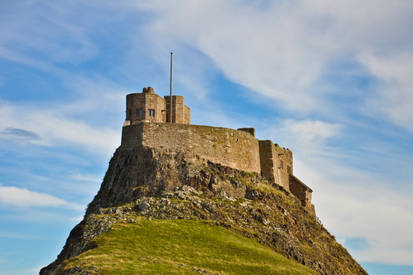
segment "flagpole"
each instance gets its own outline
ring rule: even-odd
[[[170,55],[170,107],[169,120],[171,124],[172,122],[172,85],[173,69],[173,53],[171,50]]]

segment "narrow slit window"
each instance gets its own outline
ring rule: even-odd
[[[156,110],[152,109],[147,110],[149,111],[149,116],[151,117],[155,117],[155,111]]]
[[[142,109],[136,109],[136,114],[138,118],[139,119],[143,119],[144,117],[144,110]]]

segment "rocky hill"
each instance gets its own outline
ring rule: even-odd
[[[260,274],[354,274],[367,274],[362,268],[322,225],[313,214],[303,207],[298,199],[280,187],[270,185],[267,180],[256,173],[250,173],[226,167],[183,152],[142,146],[130,148],[119,147],[110,162],[108,170],[98,193],[88,207],[84,219],[72,230],[62,251],[54,262],[41,270],[40,274],[121,274],[136,274],[142,272],[155,274],[181,272],[185,274],[248,274],[254,272]]]

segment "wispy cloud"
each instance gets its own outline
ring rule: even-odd
[[[341,125],[337,123],[331,123],[318,120],[297,120],[287,119],[282,121],[281,125],[280,125],[274,129],[274,134],[281,131],[281,136],[290,143],[295,143],[300,145],[300,149],[305,149],[302,147],[314,146],[314,147],[324,143],[329,139],[338,136],[340,133]]]
[[[355,257],[362,261],[372,261],[384,263],[405,264],[412,264],[413,252],[413,242],[410,237],[410,228],[413,228],[413,215],[411,211],[413,204],[410,199],[412,192],[404,188],[400,190],[389,190],[388,185],[388,179],[379,179],[375,175],[359,169],[352,169],[330,159],[316,162],[314,159],[310,162],[297,159],[295,171],[299,177],[312,187],[314,191],[313,198],[317,213],[330,231],[341,239],[350,240],[355,237],[364,239],[366,245],[357,249],[349,247]],[[390,239],[387,234],[393,234]],[[394,186],[399,183],[393,182]]]
[[[40,138],[36,133],[22,129],[9,127],[1,131],[0,132],[0,136],[4,136],[4,137],[13,139],[14,138],[26,141],[36,141],[40,139]]]
[[[330,145],[331,141],[340,142],[346,133],[344,125],[317,120],[295,120],[287,119],[275,123],[272,127],[261,129],[265,136],[273,138],[275,142],[280,142],[282,146],[293,148],[294,156],[294,173],[314,190],[313,199],[317,214],[325,224],[328,229],[347,245],[353,240],[363,240],[360,246],[348,246],[353,256],[359,260],[398,264],[412,264],[413,252],[409,228],[413,228],[413,216],[410,210],[413,206],[410,198],[413,193],[408,187],[409,178],[397,177],[391,173],[378,174],[363,167],[357,167],[357,164],[370,161],[367,154],[363,155],[359,152],[351,154],[347,151],[357,150],[357,146],[361,146],[365,143],[370,144],[369,140],[360,140],[358,145],[353,144],[354,148],[343,148]],[[394,156],[397,152],[392,151],[392,147],[383,142],[380,154],[384,156]],[[409,160],[396,160],[403,165],[409,165]],[[392,169],[382,163],[383,167],[375,167],[380,169]],[[387,238],[388,232],[392,232],[392,238]]]
[[[277,100],[277,107],[307,113],[324,113],[327,109],[331,117],[347,111],[340,108],[340,104],[329,99],[330,95],[344,93],[348,96],[359,96],[359,90],[343,90],[325,76],[333,64],[343,62],[352,63],[368,68],[369,76],[378,81],[379,91],[375,96],[382,106],[378,111],[376,106],[369,105],[376,114],[409,129],[412,122],[408,107],[413,104],[413,98],[407,95],[411,85],[406,77],[413,74],[408,58],[413,50],[413,43],[408,26],[413,25],[413,19],[410,15],[413,10],[413,3],[406,1],[357,1],[353,0],[334,5],[317,0],[308,1],[270,2],[264,6],[236,1],[196,1],[191,3],[177,2],[166,4],[161,1],[152,1],[151,4],[136,3],[137,8],[153,11],[158,15],[148,22],[148,32],[154,45],[163,45],[167,43],[178,43],[191,45],[210,58],[219,69],[230,79],[260,94]],[[370,102],[370,97],[360,97],[365,102]],[[358,111],[362,113],[365,106],[361,105]],[[393,103],[387,104],[391,97]]]
[[[68,62],[75,64],[96,56],[98,49],[87,34],[86,21],[86,17],[80,18],[77,10],[82,8],[72,3],[66,4],[66,9],[60,6],[49,2],[33,1],[23,1],[12,5],[10,4],[2,6],[2,21],[11,22],[13,24],[0,24],[2,43],[0,50],[0,57],[6,58],[45,70],[49,70],[55,62]],[[72,24],[74,16],[79,24]],[[47,11],[48,16],[44,16],[45,11]]]
[[[98,175],[86,174],[74,174],[73,173],[72,178],[78,181],[85,182],[90,182],[94,183],[99,182],[102,180],[102,176]]]
[[[0,123],[0,128],[4,128],[1,132],[1,136],[10,140],[17,139],[21,141],[48,146],[67,143],[83,147],[88,150],[101,154],[110,155],[120,142],[120,136],[119,132],[107,127],[99,127],[94,125],[90,125],[81,120],[77,120],[63,115],[57,110],[41,110],[28,107],[16,106],[8,104],[0,104],[0,112],[3,116],[3,120]]]
[[[269,125],[268,124],[262,125],[258,128],[260,137],[272,138],[274,142],[286,147],[292,149],[294,153],[302,157],[304,156],[314,158],[314,157],[331,155],[331,149],[329,145],[329,141],[339,138],[342,134],[343,125],[319,120],[303,119],[302,120],[296,119],[284,119],[282,120],[278,120]]]
[[[6,186],[0,185],[0,203],[20,207],[64,207],[78,210],[83,208],[76,204],[68,202],[64,200],[45,193],[40,193],[28,190],[28,189],[11,186]]]
[[[389,56],[376,56],[367,54],[361,57],[362,58],[372,74],[380,80],[382,85],[379,88],[378,92],[380,96],[379,98],[371,98],[366,102],[370,110],[377,110],[369,115],[377,115],[381,112],[389,116],[394,123],[408,129],[413,132],[413,110],[412,106],[413,100],[413,70],[411,64],[413,64],[413,51],[408,53],[403,53],[393,54]]]

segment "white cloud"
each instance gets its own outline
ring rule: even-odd
[[[102,179],[101,175],[97,176],[99,175],[85,174],[74,174],[73,173],[72,178],[78,181],[92,183],[97,183],[102,181]]]
[[[91,126],[81,121],[71,120],[65,118],[53,117],[54,114],[40,113],[31,113],[30,120],[36,127],[37,132],[47,141],[59,140],[84,146],[90,149],[101,150],[105,153],[113,151],[116,145],[120,143],[120,138],[119,131],[111,130],[113,129],[98,128]]]
[[[375,95],[380,105],[368,105],[375,113],[411,130],[413,123],[408,106],[412,105],[410,78],[405,76],[412,75],[411,61],[400,57],[412,55],[413,49],[413,39],[408,31],[413,22],[413,3],[409,1],[359,1],[353,0],[337,3],[315,0],[309,1],[283,1],[254,3],[238,1],[181,1],[165,3],[161,1],[153,1],[149,4],[137,2],[137,8],[149,10],[156,15],[149,20],[147,31],[155,47],[173,44],[190,45],[209,57],[226,76],[235,82],[243,85],[258,93],[277,100],[279,107],[301,112],[322,113],[328,111],[331,117],[347,110],[340,110],[338,103],[329,99],[331,93],[344,93],[348,96],[356,91],[328,88],[335,85],[323,77],[335,62],[357,63],[361,66],[369,68],[372,76],[385,83]],[[378,70],[381,64],[373,65],[373,61],[384,62],[385,71]],[[387,81],[389,71],[393,74],[392,81]],[[370,97],[364,96],[361,100],[370,101]]]
[[[76,120],[64,115],[58,110],[45,110],[35,109],[28,106],[15,106],[3,104],[0,104],[0,113],[2,116],[2,120],[0,123],[0,130],[17,127],[26,131],[29,131],[37,136],[37,139],[18,140],[30,143],[48,146],[67,143],[82,147],[95,153],[107,155],[111,154],[118,144],[120,144],[120,131],[105,127],[100,127],[88,124],[81,120]],[[8,137],[16,140],[13,135]],[[3,138],[8,136],[2,135]]]
[[[367,261],[394,264],[413,265],[413,241],[411,237],[411,228],[413,228],[413,203],[410,198],[413,194],[408,190],[393,189],[389,188],[389,178],[381,179],[374,175],[365,171],[347,167],[330,159],[309,160],[295,159],[295,174],[314,190],[313,199],[317,213],[328,230],[340,239],[352,238],[356,237],[365,239],[368,245],[363,249],[349,251],[360,261]],[[399,184],[393,181],[392,186]]]
[[[413,39],[408,31],[413,22],[413,5],[411,1],[368,0],[363,2],[352,0],[339,3],[332,3],[320,0],[260,2],[253,3],[241,1],[212,1],[175,1],[171,2],[157,1],[146,2],[126,1],[119,5],[92,1],[88,3],[74,2],[59,5],[37,1],[26,1],[22,4],[6,5],[1,18],[8,24],[0,24],[1,30],[0,56],[31,66],[64,74],[58,67],[59,62],[80,63],[93,59],[100,53],[99,45],[89,33],[101,26],[106,14],[111,13],[111,20],[125,19],[125,15],[133,11],[139,16],[145,16],[145,21],[139,23],[127,37],[129,45],[125,54],[128,60],[135,60],[141,56],[135,54],[137,50],[142,51],[167,71],[166,56],[160,54],[166,47],[175,49],[180,55],[176,68],[179,72],[176,76],[177,82],[191,90],[195,90],[197,96],[204,97],[209,88],[207,75],[211,73],[210,67],[216,66],[230,79],[274,100],[279,108],[308,113],[328,113],[333,116],[345,111],[328,97],[333,93],[344,93],[343,89],[334,89],[324,76],[335,62],[353,62],[369,69],[371,75],[381,83],[375,96],[375,104],[368,104],[369,112],[386,117],[393,122],[411,130],[411,106],[413,102],[411,94],[411,57],[413,49]],[[127,60],[124,67],[116,68],[131,77],[137,69]],[[354,91],[346,89],[345,93],[351,95]],[[50,15],[44,18],[44,9]],[[370,103],[370,97],[361,98]],[[89,11],[85,13],[78,13],[82,9]]]
[[[258,127],[259,136],[264,139],[273,138],[274,142],[291,149],[296,156],[305,157],[303,156],[314,158],[314,157],[330,155],[333,148],[330,148],[328,144],[331,139],[339,138],[343,127],[341,124],[327,122],[319,120],[314,120],[306,119],[302,120],[294,119],[285,119],[276,122],[268,127],[268,125]]]
[[[266,137],[272,137],[283,146],[287,146],[293,149],[294,157],[294,174],[314,190],[313,199],[317,214],[321,219],[328,230],[343,242],[347,239],[360,238],[367,240],[367,245],[362,249],[349,250],[357,260],[394,264],[412,265],[413,255],[413,242],[410,237],[413,226],[413,202],[409,199],[413,195],[412,190],[407,189],[409,179],[405,177],[395,177],[390,170],[388,174],[379,175],[364,168],[357,168],[352,161],[363,162],[359,158],[367,157],[361,154],[356,156],[347,155],[346,149],[333,147],[329,144],[330,140],[340,140],[344,129],[343,125],[316,120],[293,120],[289,119],[277,122],[266,131],[261,129]],[[393,156],[394,152],[382,148],[381,155]],[[409,160],[402,160],[396,160],[405,166]]]
[[[45,193],[34,192],[24,188],[20,188],[12,186],[4,186],[0,185],[0,202],[3,204],[15,206],[20,207],[65,207],[78,210],[82,209],[82,207],[74,203],[71,203],[64,200]]]
[[[300,143],[307,146],[308,145],[316,143],[318,144],[323,142],[328,139],[334,137],[338,135],[341,127],[339,124],[333,123],[324,122],[319,120],[296,120],[288,119],[283,121],[282,131],[286,132],[289,139],[294,139],[294,137],[298,138]]]
[[[68,3],[63,7],[58,5],[34,0],[36,1],[22,1],[13,5],[9,4],[4,5],[1,13],[0,30],[2,42],[0,46],[0,56],[6,58],[39,68],[48,70],[53,63],[58,62],[68,62],[73,64],[77,64],[85,60],[95,57],[99,51],[96,46],[91,40],[86,28],[87,22],[92,22],[78,12],[81,6],[74,3]],[[34,59],[30,58],[34,54],[41,58]],[[75,17],[77,24],[72,24]],[[48,16],[44,16],[46,10]],[[86,17],[90,17],[89,13]]]
[[[374,106],[377,111],[370,115],[377,115],[380,111],[386,114],[397,124],[408,129],[413,132],[413,110],[412,106],[413,102],[413,66],[413,52],[409,53],[405,53],[388,56],[380,56],[366,55],[361,57],[373,75],[383,82],[378,91],[380,98],[372,98],[367,102],[370,106]]]

